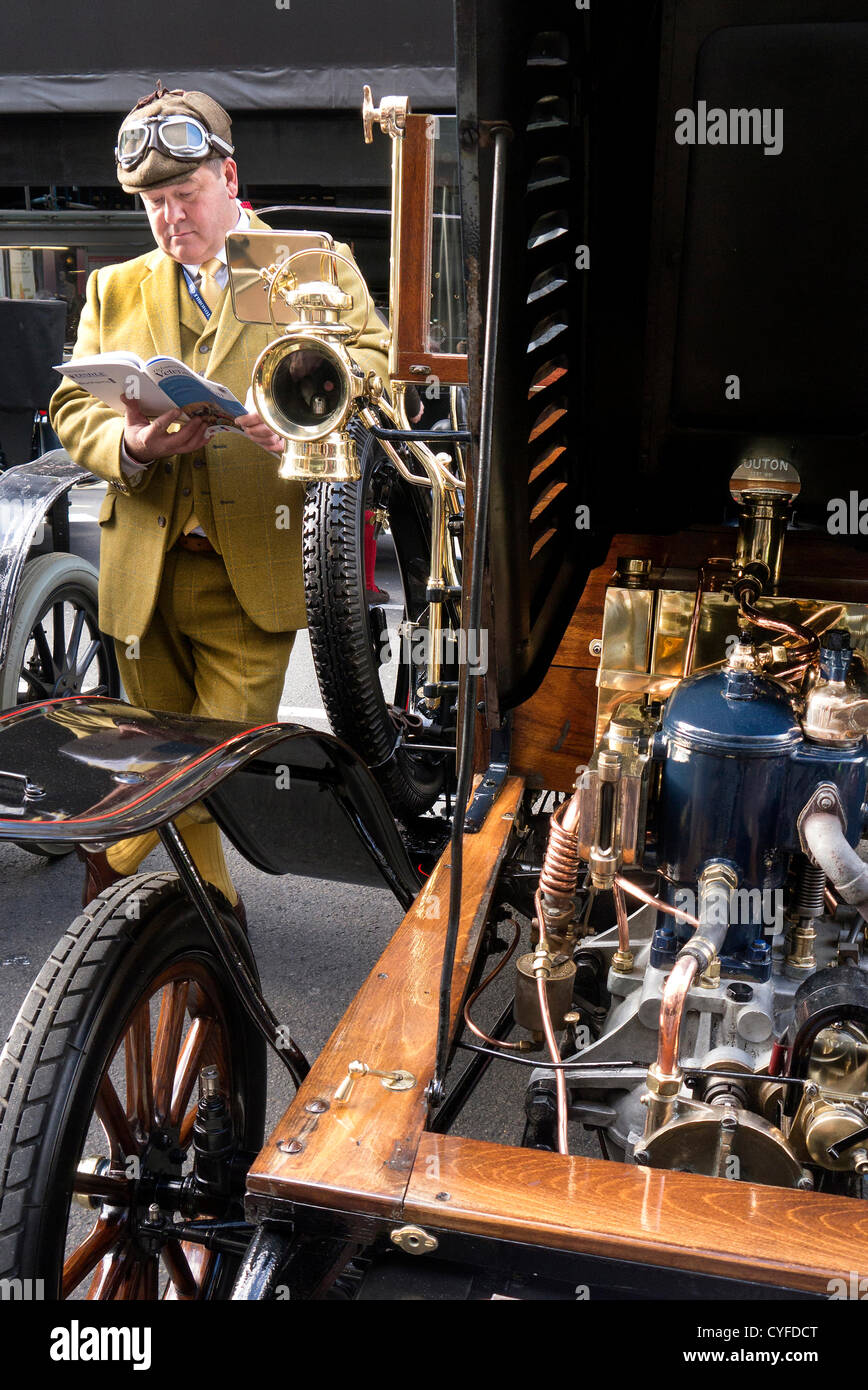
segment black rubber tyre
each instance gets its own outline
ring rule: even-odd
[[[400,725],[390,708],[380,679],[377,640],[365,594],[363,529],[364,515],[377,468],[386,466],[367,431],[360,446],[361,481],[354,483],[319,484],[308,487],[303,522],[303,561],[310,641],[320,690],[333,733],[347,742],[371,768],[397,817],[412,817],[426,811],[438,797],[444,782],[444,761],[422,754],[412,754],[402,747],[393,754]],[[425,606],[419,607],[419,576],[428,573],[428,557],[423,548],[423,531],[408,527],[408,534],[418,534],[417,555],[397,554],[405,589],[405,616],[418,620]],[[396,706],[406,693],[411,676],[405,665],[399,673]],[[416,599],[406,600],[411,578],[415,583]],[[411,488],[395,479],[391,490]]]
[[[100,632],[98,621],[98,574],[92,565],[76,556],[64,553],[54,553],[36,557],[25,565],[15,602],[6,660],[0,673],[0,710],[54,696],[81,693],[118,697],[121,691],[113,640]],[[20,849],[45,858],[63,857],[73,846],[48,843],[20,842]]]
[[[21,1009],[0,1058],[0,1278],[44,1280],[44,1297],[60,1297],[68,1233],[83,1219],[71,1204],[74,1176],[84,1153],[98,1151],[111,1159],[110,1171],[125,1182],[123,1201],[100,1206],[90,1239],[101,1221],[125,1223],[117,1228],[115,1260],[126,1259],[132,1267],[124,1289],[110,1288],[109,1249],[66,1290],[73,1294],[95,1267],[106,1291],[90,1289],[90,1297],[157,1297],[158,1256],[142,1254],[134,1233],[155,1172],[181,1173],[195,1104],[195,1077],[201,1064],[216,1061],[231,1103],[239,1145],[256,1151],[263,1139],[266,1091],[265,1045],[245,1013],[205,929],[173,873],[153,873],[125,879],[95,899],[69,927],[40,972]],[[197,1271],[197,1297],[227,1297],[238,1261],[186,1246]],[[227,906],[222,913],[252,965],[249,947]],[[105,1122],[107,1087],[120,1104],[110,1125]],[[67,1280],[71,1279],[70,1259],[86,1264],[79,1244],[67,1258]],[[133,1141],[138,1167],[129,1174],[129,1142]],[[150,1008],[158,993],[166,1024]],[[169,1017],[181,1020],[173,1033]]]

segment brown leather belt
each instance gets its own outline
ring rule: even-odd
[[[176,547],[195,553],[201,553],[220,554],[206,536],[194,534],[182,534],[175,543]]]

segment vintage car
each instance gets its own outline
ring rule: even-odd
[[[620,6],[456,0],[458,111],[455,140],[467,327],[431,320],[432,258],[447,207],[432,200],[442,123],[393,96],[364,102],[366,134],[393,142],[392,391],[345,366],[340,411],[298,402],[281,366],[300,347],[341,361],[340,306],[330,270],[302,284],[287,258],[258,266],[267,310],[291,322],[257,384],[288,444],[284,466],[309,470],[314,517],[367,506],[353,461],[353,419],[378,441],[404,488],[429,498],[407,533],[406,621],[429,640],[399,686],[382,755],[363,746],[367,718],[333,738],[287,724],[247,730],[77,696],[0,714],[4,836],[95,844],[157,826],[177,871],[124,880],[73,921],[23,1007],[0,1061],[0,1276],[46,1280],[52,1296],[268,1299],[811,1298],[868,1287],[868,979],[866,973],[868,762],[866,412],[868,401],[868,211],[863,204],[868,24],[855,0],[696,0]],[[334,877],[389,883],[407,915],[311,1066],[263,999],[249,942],[204,887],[173,823],[199,797],[249,859],[270,872],[318,872],[325,844]],[[407,428],[401,390],[407,382],[469,388],[441,436]],[[382,628],[360,609],[315,632],[334,673],[376,644]],[[270,1136],[262,1137],[266,1042],[292,1073],[298,1093]],[[465,638],[445,675],[435,644],[445,631]],[[93,1225],[69,1236],[73,1195]]]

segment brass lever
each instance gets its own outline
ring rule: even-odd
[[[381,1084],[388,1090],[398,1091],[411,1089],[416,1083],[416,1078],[406,1070],[399,1070],[386,1071],[371,1067],[362,1061],[355,1060],[349,1063],[347,1075],[335,1090],[334,1101],[335,1106],[344,1106],[348,1104],[353,1087],[357,1078],[366,1075],[376,1076],[381,1079]]]

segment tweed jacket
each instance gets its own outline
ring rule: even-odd
[[[52,396],[49,415],[62,443],[73,460],[110,483],[100,514],[100,622],[103,630],[125,641],[144,635],[153,614],[167,548],[178,537],[181,513],[192,508],[223,557],[231,585],[243,609],[258,626],[270,633],[306,627],[301,561],[301,530],[304,484],[277,478],[279,459],[240,434],[217,432],[197,453],[155,461],[141,474],[129,478],[119,465],[124,419],[72,382],[65,381]],[[113,350],[132,351],[145,360],[159,354],[174,355],[245,399],[257,356],[276,335],[270,326],[240,323],[234,316],[228,287],[208,322],[190,300],[179,265],[159,249],[128,262],[99,269],[90,275],[73,357],[83,357]],[[364,370],[375,370],[387,381],[388,331],[374,313],[364,322],[364,306],[355,306],[349,318],[364,330],[350,352]],[[250,227],[265,229],[265,224],[252,215]],[[337,250],[349,257],[349,249],[337,243]],[[339,264],[339,280],[349,276]]]

